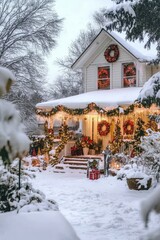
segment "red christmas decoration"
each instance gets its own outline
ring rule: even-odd
[[[102,120],[99,124],[98,122],[98,132],[100,136],[105,136],[109,133],[110,129],[110,125],[106,120]]]
[[[134,130],[134,122],[130,120],[126,120],[123,125],[123,129],[125,134],[128,135],[129,135],[133,134]]]
[[[99,69],[98,67],[98,78],[100,79],[104,79],[105,77],[105,79],[110,77],[110,73],[109,69],[108,69],[104,67],[100,67]]]
[[[134,86],[136,83],[136,69],[134,64],[132,63],[125,65],[124,68],[124,85],[125,87]]]
[[[134,65],[135,64],[129,64],[125,66],[124,69],[124,76],[135,76],[136,74],[136,69]]]
[[[106,50],[104,53],[104,56],[106,60],[110,63],[117,61],[117,60],[119,56],[119,50],[117,45],[113,44],[111,44]],[[113,57],[111,53],[111,52],[113,52]]]
[[[52,128],[48,129],[48,134],[53,134],[54,133]]]

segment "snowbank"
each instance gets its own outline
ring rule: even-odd
[[[57,211],[46,211],[42,212],[20,213],[13,212],[0,214],[0,240],[54,240],[77,240],[79,239],[75,233],[71,226],[61,213]]]

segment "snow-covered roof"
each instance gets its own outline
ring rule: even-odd
[[[114,41],[115,41],[125,50],[134,57],[141,62],[147,62],[152,60],[156,56],[147,56],[140,52],[135,48],[138,46],[133,47],[133,44],[135,43],[131,43],[131,44],[118,35],[118,32],[117,34],[114,32],[109,32],[102,28],[102,29],[99,33],[91,43],[79,57],[73,64],[72,67],[74,69],[82,68],[85,62],[91,57],[93,53],[99,49],[101,43],[103,43],[108,36]]]
[[[157,89],[156,87],[160,85],[160,72],[158,72],[152,76],[144,85],[138,97],[138,100],[139,98],[142,102],[142,100],[147,98],[150,97],[156,97],[154,98],[158,97],[158,99],[160,95],[160,91],[158,87]],[[155,88],[156,88],[157,91],[155,91]]]
[[[102,108],[107,108],[105,107],[112,108],[117,107],[121,105],[129,105],[133,103],[137,98],[141,89],[143,89],[139,87],[132,87],[128,88],[121,88],[106,90],[101,90],[84,93],[77,95],[64,98],[55,100],[51,100],[46,102],[38,103],[35,108],[43,109],[47,109],[49,110],[59,105],[62,105],[68,108],[73,108],[71,109],[78,108],[84,108],[88,106],[88,104],[93,102],[98,106]]]

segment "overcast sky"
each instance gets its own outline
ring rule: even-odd
[[[58,39],[56,48],[52,51],[52,53],[48,59],[49,72],[48,77],[49,81],[54,81],[56,78],[60,69],[56,64],[55,62],[56,58],[60,58],[67,55],[71,42],[75,40],[79,34],[81,30],[85,30],[88,23],[93,21],[92,17],[95,11],[107,6],[108,7],[113,6],[113,3],[109,0],[55,0],[55,7],[56,11],[60,18],[64,18],[63,26],[63,30],[61,31],[60,36]]]

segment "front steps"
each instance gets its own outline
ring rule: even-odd
[[[87,174],[87,168],[88,160],[91,159],[100,159],[101,161],[101,157],[99,156],[85,155],[87,156],[81,155],[83,156],[64,156],[60,163],[54,166],[53,172],[56,173],[82,173]]]

